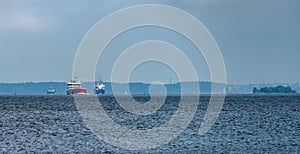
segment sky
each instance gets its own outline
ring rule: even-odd
[[[0,82],[26,82],[59,81],[68,82],[72,76],[72,69],[76,52],[85,35],[97,22],[117,10],[131,6],[145,4],[163,4],[181,9],[191,14],[203,24],[208,29],[220,48],[225,63],[228,83],[245,84],[249,83],[276,82],[300,82],[300,73],[299,69],[300,63],[300,0],[253,0],[249,1],[233,0],[144,0],[135,1],[131,0],[93,1],[65,0],[67,1],[49,0],[1,0],[0,5]],[[118,36],[108,45],[103,54],[99,59],[96,71],[96,78],[109,82],[113,65],[119,55],[130,46],[140,41],[151,40],[162,40],[170,43],[183,50],[186,55],[192,62],[201,81],[210,81],[209,69],[203,57],[189,41],[178,33],[158,27],[143,27],[130,30]],[[132,72],[130,80],[134,81],[151,82],[156,81],[169,82],[170,78],[177,80],[176,71],[163,64],[151,61],[140,65]],[[131,19],[121,19],[121,23]]]

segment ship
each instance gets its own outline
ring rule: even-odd
[[[51,87],[49,87],[47,91],[47,94],[55,94],[56,90],[55,88]]]
[[[105,84],[104,86],[103,82],[99,82],[99,84],[98,82],[94,89],[94,93],[97,94],[104,94],[105,92]]]
[[[67,84],[67,95],[80,94],[86,94],[87,90],[86,88],[81,87],[81,82],[79,80],[73,79],[68,83]]]

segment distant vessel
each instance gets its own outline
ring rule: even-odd
[[[56,90],[55,88],[51,87],[49,87],[47,91],[47,94],[55,94]]]
[[[87,90],[86,88],[82,88],[81,86],[81,82],[75,79],[72,79],[67,85],[67,95],[78,94],[86,94]]]
[[[105,92],[105,84],[104,86],[103,82],[99,82],[99,84],[98,82],[94,89],[94,93],[97,94],[104,94]]]

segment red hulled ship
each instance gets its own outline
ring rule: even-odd
[[[81,82],[77,80],[73,79],[67,84],[67,95],[78,94],[86,94],[87,90],[86,88],[82,88],[81,86]]]

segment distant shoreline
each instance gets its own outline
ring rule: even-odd
[[[26,82],[22,83],[0,83],[0,95],[14,95],[15,93],[18,95],[22,94],[31,95],[41,95],[45,94],[50,86],[56,89],[56,94],[66,94],[66,82]],[[224,88],[224,84],[200,81],[198,82],[185,82],[179,83],[165,84],[166,89],[169,94],[181,94],[181,85],[186,84],[184,85],[192,88],[186,90],[184,94],[188,94],[197,93],[198,90],[202,94],[211,94],[211,86],[214,85],[215,87]],[[137,94],[149,94],[149,87],[153,85],[147,83],[139,82],[135,82],[129,83],[129,92],[127,88],[128,83],[119,83],[103,82],[106,86],[106,94],[110,94],[117,93],[122,94],[126,93]],[[275,84],[270,84],[264,83],[266,84],[243,84],[239,85],[235,84],[226,84],[226,89],[221,90],[226,92],[226,94],[252,94],[254,87],[260,88],[265,87],[270,87],[274,86],[283,85],[285,84],[281,84],[273,83]],[[83,82],[82,86],[88,89],[87,93],[93,93],[93,89],[96,82]],[[287,83],[286,85],[291,87],[291,88],[299,93],[300,91],[300,83]],[[116,86],[117,92],[112,90],[112,85]],[[194,89],[196,84],[199,84],[200,89]],[[155,86],[160,87],[158,85],[154,85]],[[220,89],[217,91],[221,91]]]
[[[250,93],[248,94],[225,94],[225,97],[230,96],[295,96],[300,95],[299,93],[262,93],[256,94]],[[72,97],[77,96],[75,95],[59,94],[51,94],[53,95],[45,94],[16,94],[18,95],[10,94],[0,94],[0,97],[5,96],[17,96],[15,97],[22,96],[37,96],[50,97],[61,96]],[[78,96],[88,97],[89,96],[105,97],[118,96],[122,96],[120,97],[127,96],[151,96],[150,94],[107,94],[101,95],[91,94],[87,94],[85,95],[77,95]],[[165,96],[184,96],[182,97],[191,96],[205,96],[205,97],[213,95],[214,96],[221,96],[221,94],[168,94]],[[162,96],[164,94],[152,94],[152,96]]]

